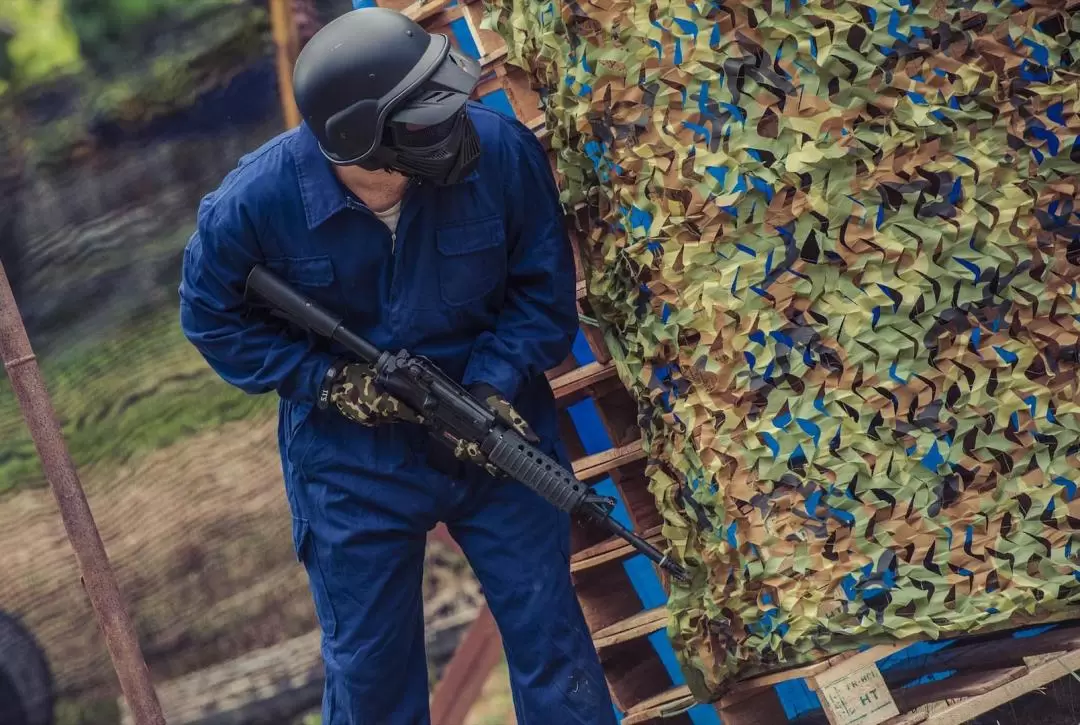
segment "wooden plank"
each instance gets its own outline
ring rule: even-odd
[[[571,353],[560,363],[553,368],[544,372],[550,384],[558,378],[581,367],[577,361]]]
[[[619,385],[602,397],[596,399],[597,414],[613,445],[620,446],[641,438],[641,432],[638,420],[639,410],[638,403],[631,396],[624,386]]]
[[[1063,654],[1041,665],[1031,668],[1028,673],[982,695],[966,698],[955,704],[940,710],[936,710],[922,721],[932,722],[936,725],[961,725],[1010,701],[1018,698],[1063,677],[1073,674],[1080,666],[1080,650]],[[888,725],[913,725],[921,720],[902,716],[889,721]]]
[[[602,332],[598,327],[588,324],[582,324],[580,329],[595,359],[603,363],[612,359]],[[587,290],[583,279],[578,285],[577,291],[578,297],[577,304],[579,315],[595,319],[595,313],[587,297]]]
[[[403,14],[419,24],[423,24],[450,6],[452,0],[418,0],[399,11]]]
[[[501,36],[496,31],[480,28],[483,22],[485,9],[483,2],[464,3],[463,15],[470,33],[479,53],[481,66],[488,67],[507,56],[507,47]]]
[[[622,466],[644,458],[645,454],[641,441],[639,440],[626,445],[614,448],[573,461],[573,470],[575,474],[581,481],[586,482],[599,478]]]
[[[439,34],[446,35],[450,40],[453,47],[460,48],[460,44],[450,25],[462,17],[462,11],[460,6],[452,6],[442,8],[428,18],[423,27],[431,34]]]
[[[867,650],[861,653],[854,651],[841,653],[807,664],[740,680],[737,685],[739,692],[746,692],[767,687],[794,679],[807,679],[807,684],[813,689],[814,684],[813,679],[846,661],[860,655],[865,655],[872,650]],[[859,662],[875,661],[889,654],[887,651],[882,654],[875,652],[867,657],[862,658]],[[720,700],[722,705],[738,699],[735,693],[731,693]],[[905,647],[907,643],[894,645],[881,645],[890,651],[896,651]]]
[[[617,537],[613,537],[575,553],[571,558],[570,568],[572,573],[581,572],[611,562],[617,561],[636,554],[637,550],[622,539]],[[660,527],[656,526],[645,531],[641,534],[648,542],[658,545],[664,542]]]
[[[616,377],[616,370],[612,362],[602,363],[594,361],[563,374],[551,380],[551,385],[555,398],[560,401],[574,395],[587,392],[592,387],[602,382]]]
[[[622,620],[629,618],[642,611],[642,605],[628,574],[623,567],[605,567],[592,570],[588,577],[577,577],[574,585],[590,633],[595,633]]]
[[[770,687],[759,690],[729,707],[722,709],[716,707],[723,725],[778,725],[788,722],[788,717],[775,689]]]
[[[643,701],[625,713],[620,725],[641,725],[656,719],[661,719],[677,713],[684,712],[697,703],[687,686],[678,686]]]
[[[502,644],[495,621],[488,608],[484,607],[463,637],[434,691],[431,706],[432,725],[461,725],[478,698],[488,677],[501,658]]]
[[[645,473],[646,469],[645,457],[611,472],[610,477],[621,498],[628,517],[635,531],[645,531],[662,524],[663,519],[656,505],[655,495],[648,488],[648,478]]]
[[[815,683],[819,693],[821,705],[831,725],[879,725],[901,713],[875,662],[862,662],[857,657],[850,660],[854,664],[849,666],[845,663],[822,674]]]
[[[974,641],[957,640],[947,648],[938,651],[931,657],[914,659],[891,668],[885,674],[887,680],[894,684],[903,678],[921,676],[929,666],[933,671],[1002,669],[1025,664],[1025,658],[1048,653],[1080,649],[1080,625],[1062,626],[1035,636],[1016,637],[1007,632]]]
[[[893,697],[902,713],[908,713],[929,703],[978,696],[989,692],[1027,674],[1029,670],[1025,665],[1011,668],[959,674],[940,680],[893,691]]]
[[[290,0],[270,0],[270,21],[273,41],[276,47],[275,58],[279,95],[284,121],[287,128],[292,128],[300,124],[301,116],[295,102],[292,83],[293,69],[299,51],[297,32],[292,13]]]
[[[459,544],[455,541],[444,523],[440,523],[428,533],[428,541],[436,541],[448,547],[454,552],[458,554],[463,554]]]
[[[636,639],[642,638],[666,627],[668,622],[668,613],[665,606],[648,610],[644,610],[632,616],[608,626],[594,633],[593,638],[594,644],[598,650],[607,648]]]
[[[813,689],[821,688],[847,677],[856,671],[870,665],[875,665],[880,660],[906,647],[908,643],[897,643],[886,645],[879,645],[860,652],[853,652],[838,660],[830,659],[830,667],[820,673],[814,675],[808,684]]]
[[[508,51],[504,44],[503,46],[482,56],[479,61],[484,68],[487,68],[502,60],[507,56]],[[501,86],[504,77],[500,74],[496,76],[500,82]],[[483,32],[490,32],[488,31],[480,31]]]
[[[632,640],[605,654],[603,664],[613,702],[618,710],[625,713],[634,709],[644,700],[651,698],[669,690],[675,686],[664,664],[651,642],[647,640]],[[662,725],[694,725],[689,717],[683,713],[664,720]]]
[[[197,670],[174,680],[158,684],[157,688],[167,721],[171,725],[197,725],[208,721],[227,722],[241,722],[264,721],[282,709],[315,707],[321,700],[324,678],[324,667],[320,649],[321,631],[314,631],[266,648],[247,652],[239,657]],[[121,725],[138,725],[123,697],[118,701]]]
[[[411,2],[408,0],[377,0],[376,4],[380,7],[391,9],[400,12],[404,12],[411,6],[418,3]]]
[[[483,99],[492,93],[502,88],[500,80],[496,77],[492,76],[487,78],[482,78],[475,89],[472,96],[478,100]]]
[[[487,55],[488,50],[485,46],[485,41],[492,43],[491,39],[486,37],[482,37],[478,28],[479,24],[482,19],[483,7],[475,4],[464,4],[462,13],[465,23],[474,45],[475,45],[482,65],[484,56]],[[501,37],[498,42],[491,45],[492,50],[496,49],[501,42]]]

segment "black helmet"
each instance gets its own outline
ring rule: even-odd
[[[446,35],[427,33],[422,27],[399,12],[370,6],[346,13],[321,28],[304,47],[295,64],[293,81],[296,104],[326,158],[337,165],[357,165],[370,169],[388,168],[441,183],[453,183],[469,173],[479,157],[479,143],[466,111],[466,102],[480,78],[480,64],[452,48]]]

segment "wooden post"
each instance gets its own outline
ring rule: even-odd
[[[56,500],[69,541],[74,550],[83,585],[92,606],[123,693],[137,725],[165,725],[165,719],[132,622],[122,600],[121,593],[54,410],[4,269],[0,262],[0,355],[37,451],[48,483]]]
[[[434,691],[431,707],[432,725],[461,725],[480,695],[488,677],[500,660],[502,645],[496,623],[489,609],[485,606],[471,625],[456,649],[452,659],[445,669]]]
[[[431,708],[434,725],[457,725],[462,722],[480,696],[486,680],[499,661],[502,650],[502,643],[491,612],[485,604],[481,609],[455,649],[453,657],[444,669],[434,692]],[[438,541],[459,554],[463,553],[444,524],[440,523],[429,533],[429,541]]]
[[[269,0],[272,35],[276,48],[276,60],[279,94],[284,120],[288,129],[299,125],[301,117],[293,96],[292,74],[296,58],[299,53],[299,43],[290,0]]]

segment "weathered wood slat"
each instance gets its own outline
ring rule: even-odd
[[[1080,666],[1080,649],[1050,659],[1042,664],[1029,668],[1026,674],[989,689],[983,694],[965,698],[944,708],[926,712],[911,712],[891,720],[885,725],[915,725],[925,722],[937,725],[960,725],[1011,701],[1045,686],[1058,679],[1072,675]],[[942,695],[942,699],[953,697],[947,693]]]
[[[561,401],[581,393],[587,393],[589,388],[616,377],[616,369],[610,361],[606,363],[593,362],[574,369],[551,380],[551,385],[555,398]]]
[[[644,610],[628,618],[593,633],[593,640],[596,648],[600,650],[632,640],[645,637],[666,627],[668,620],[668,614],[665,607],[659,607],[654,609]]]
[[[626,445],[614,448],[576,460],[572,464],[575,475],[581,480],[587,482],[601,477],[620,467],[642,459],[646,456],[641,442],[640,440]]]
[[[320,648],[320,632],[316,631],[191,674],[185,677],[157,685],[158,694],[168,722],[172,725],[187,725],[216,722],[245,722],[244,718],[266,717],[270,713],[316,705],[320,698],[324,674]],[[123,725],[133,725],[134,719],[123,701],[121,707]]]
[[[1025,665],[1011,668],[960,674],[941,680],[899,690],[894,690],[892,694],[901,712],[908,713],[926,704],[939,701],[980,696],[1028,674],[1029,670]]]
[[[402,9],[400,12],[416,22],[422,24],[450,6],[451,0],[419,0]]]
[[[683,712],[697,703],[686,686],[680,686],[668,690],[660,694],[642,701],[636,706],[626,712],[620,725],[642,725],[672,715]]]
[[[896,683],[903,677],[915,678],[924,674],[929,665],[934,671],[957,670],[962,672],[969,670],[1003,669],[1023,665],[1027,657],[1062,651],[1080,650],[1080,626],[1061,626],[1032,637],[1016,637],[1004,635],[981,641],[968,642],[961,639],[925,660],[921,658],[893,667],[885,674],[890,683]]]
[[[571,558],[571,572],[581,572],[611,562],[626,558],[636,554],[637,550],[622,539],[613,537],[575,553]],[[641,534],[646,540],[655,545],[662,545],[664,540],[660,532],[661,528],[657,526],[649,529]]]
[[[490,611],[485,605],[464,636],[433,694],[431,709],[432,725],[458,725],[463,722],[480,694],[488,675],[498,663],[502,653],[502,644],[496,624]]]

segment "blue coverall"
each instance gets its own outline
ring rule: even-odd
[[[399,422],[368,429],[314,403],[324,372],[345,350],[245,313],[242,295],[247,272],[260,262],[325,307],[342,314],[347,325],[379,347],[426,355],[466,386],[485,381],[500,391],[532,425],[545,451],[568,463],[558,437],[554,399],[543,372],[565,359],[577,328],[574,267],[548,159],[534,135],[519,122],[478,104],[468,104],[483,149],[478,168],[461,183],[445,187],[413,182],[407,190],[395,235],[337,180],[306,125],[282,134],[246,156],[198,208],[197,227],[186,248],[180,290],[182,330],[222,379],[250,393],[279,393],[279,444],[297,556],[305,565],[322,634],[326,676],[323,709],[324,725],[417,725],[429,722],[421,585],[426,532],[444,520],[477,575],[503,638],[518,722],[522,725],[611,724],[615,719],[605,679],[569,580],[569,518],[518,482],[499,482],[474,467],[462,476],[445,475],[429,465],[427,438],[418,426]]]

